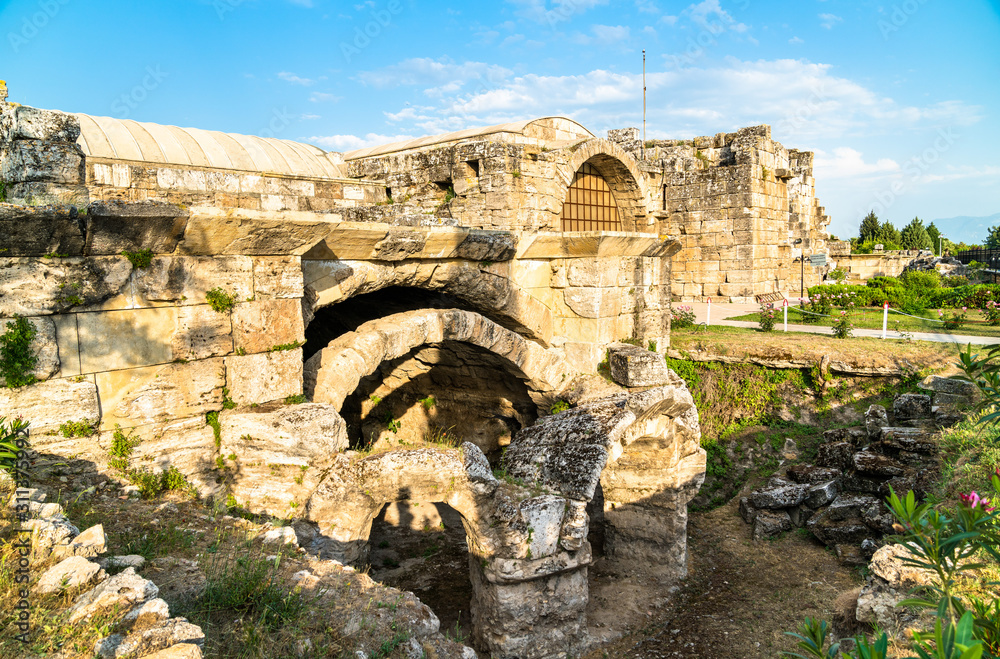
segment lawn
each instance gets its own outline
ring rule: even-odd
[[[972,311],[967,314],[967,322],[963,323],[959,329],[945,330],[942,323],[933,318],[919,319],[904,315],[890,308],[887,329],[891,332],[900,332],[904,333],[923,332],[959,334],[1000,338],[1000,326],[989,325],[982,317],[981,313]],[[861,307],[850,310],[850,318],[856,328],[882,330],[883,310],[879,308]],[[789,306],[788,320],[789,324],[807,324],[825,327],[832,327],[833,318],[821,317],[802,312],[797,308]],[[757,322],[759,317],[757,312],[729,318],[726,320]],[[783,321],[782,309],[778,308],[776,315],[776,328],[780,328]],[[830,315],[838,317],[842,309],[834,308]],[[948,310],[945,315],[951,315],[957,310]]]

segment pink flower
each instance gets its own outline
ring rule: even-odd
[[[943,316],[943,312],[940,308],[938,311],[938,313],[939,317]]]
[[[967,311],[967,307],[963,306],[962,309],[963,312]]]
[[[960,497],[961,501],[970,507],[974,509],[981,505],[983,510],[987,512],[992,512],[994,508],[990,499],[981,497],[974,491],[967,494],[961,494]]]

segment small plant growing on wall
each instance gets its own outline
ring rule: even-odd
[[[137,251],[130,251],[126,250],[120,253],[127,258],[132,265],[134,269],[145,269],[150,266],[153,255],[152,249],[142,249]]]
[[[206,294],[206,300],[213,310],[219,313],[225,313],[229,312],[234,308],[236,301],[236,295],[227,292],[219,287],[209,290]]]
[[[31,344],[37,334],[37,330],[31,322],[24,318],[15,315],[15,319],[6,323],[6,332],[0,336],[0,375],[5,381],[7,388],[17,388],[33,384],[36,380],[33,372],[37,364],[37,355],[31,348]]]

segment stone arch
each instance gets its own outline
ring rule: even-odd
[[[641,231],[648,225],[647,218],[649,211],[649,194],[644,182],[644,178],[635,159],[618,145],[604,139],[596,138],[583,142],[572,148],[572,156],[565,166],[558,169],[558,176],[565,187],[563,200],[577,172],[587,163],[599,172],[614,194],[622,219],[623,231]]]
[[[477,313],[455,309],[445,310],[427,309],[396,314],[365,323],[356,330],[336,339],[306,362],[304,370],[304,389],[310,400],[332,404],[339,412],[344,401],[358,386],[362,378],[372,374],[382,362],[403,356],[415,347],[449,341],[470,343],[505,358],[525,380],[532,398],[538,404],[543,404],[562,386],[569,372],[568,366],[560,358],[533,342]]]
[[[462,300],[498,324],[546,347],[550,345],[553,334],[553,320],[551,311],[542,303],[501,273],[489,271],[479,264],[460,261],[435,262],[413,261],[396,263],[361,261],[325,260],[321,261],[303,261],[303,267],[307,289],[313,297],[313,311],[341,302],[353,296],[374,292],[392,286],[403,286],[443,292]]]

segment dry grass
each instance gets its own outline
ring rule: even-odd
[[[894,369],[904,372],[924,371],[951,374],[958,372],[954,365],[958,360],[959,345],[951,344],[868,338],[854,338],[842,340],[829,336],[805,333],[775,331],[768,334],[751,329],[721,326],[713,326],[708,328],[693,328],[674,331],[671,335],[671,348],[698,358],[703,353],[731,358],[768,361],[799,361],[817,365],[824,355],[829,355],[831,361],[848,363],[856,368],[877,369]]]

